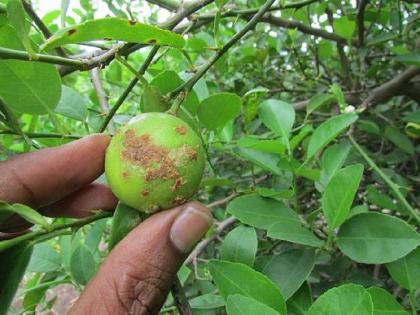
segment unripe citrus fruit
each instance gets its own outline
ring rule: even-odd
[[[172,115],[163,113],[145,113],[133,118],[124,126],[118,130],[107,149],[105,161],[105,171],[108,182],[114,194],[124,203],[143,212],[151,213],[179,205],[187,201],[197,190],[202,177],[205,161],[205,155],[200,138],[186,122]]]

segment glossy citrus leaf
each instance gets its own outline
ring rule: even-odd
[[[372,264],[388,263],[398,259],[406,255],[420,245],[420,237],[418,233],[404,221],[398,218],[383,214],[377,213],[362,213],[352,217],[341,226],[337,238],[337,245],[342,252],[356,262]]]
[[[280,315],[280,313],[268,306],[260,302],[255,299],[238,294],[234,294],[229,296],[227,300],[226,307],[227,315],[252,315],[256,314],[273,315]]]
[[[254,299],[274,309],[282,314],[286,315],[286,306],[283,298],[279,290],[273,282],[264,275],[243,264],[235,263],[224,261],[212,260],[209,264],[210,272],[222,296],[226,299],[229,295],[240,294]]]
[[[336,173],[329,181],[322,196],[322,208],[327,222],[331,229],[337,228],[339,226],[346,220],[363,175],[363,165],[359,164],[355,164],[346,167],[336,172]]]
[[[205,99],[200,103],[197,114],[200,121],[205,127],[211,130],[214,130],[222,127],[231,120],[236,117],[240,110],[241,104],[241,98],[235,94],[231,93],[226,93],[222,93],[214,94]]]
[[[46,41],[39,49],[44,50],[67,44],[72,44],[97,40],[117,40],[135,43],[144,43],[182,48],[185,42],[181,35],[146,24],[121,18],[114,17],[104,18],[92,20],[60,30]]]
[[[355,314],[362,315],[373,315],[373,305],[372,300],[369,294],[362,286],[353,284],[347,284],[333,288],[322,294],[312,305],[308,311],[308,315],[335,315],[339,314],[344,315],[351,315]]]

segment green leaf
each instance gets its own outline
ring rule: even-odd
[[[312,125],[305,125],[299,132],[296,136],[292,137],[290,141],[290,145],[292,152],[309,134],[313,132],[313,128]]]
[[[97,40],[117,40],[135,43],[145,43],[163,46],[170,46],[180,48],[184,46],[185,42],[182,36],[173,32],[161,29],[150,25],[115,17],[104,18],[92,20],[60,30],[47,40],[40,48],[40,50],[45,50],[68,44],[72,44]]]
[[[346,284],[329,290],[320,296],[309,309],[308,315],[355,315],[353,314],[362,315],[373,315],[373,305],[372,300],[368,292],[362,286],[353,284]]]
[[[355,21],[351,20],[349,20],[347,16],[342,16],[341,18],[337,19],[334,20],[333,25],[334,32],[339,35],[347,39],[351,39],[356,27]]]
[[[70,272],[72,276],[77,283],[82,285],[86,285],[90,279],[94,276],[97,267],[94,259],[92,254],[87,247],[83,245],[79,245],[72,254],[70,262]]]
[[[287,300],[297,291],[310,275],[315,264],[315,251],[311,249],[294,249],[282,253],[279,255],[267,257],[262,257],[266,262],[262,264],[259,270],[270,278],[278,286],[283,297]]]
[[[61,269],[61,263],[62,261],[59,253],[54,250],[50,244],[42,243],[35,246],[33,252],[30,262],[27,268],[28,271],[33,272],[44,272],[42,273],[54,271]]]
[[[272,99],[270,99],[263,102],[260,106],[259,111],[259,115],[264,124],[272,131],[277,135],[284,137],[284,139],[288,139],[295,120],[295,111],[292,105],[283,101]]]
[[[339,170],[330,180],[322,196],[322,209],[329,227],[332,229],[339,227],[347,218],[352,204],[362,178],[363,172],[363,165],[359,164],[355,164]]]
[[[319,151],[339,135],[343,131],[356,121],[358,117],[356,114],[342,114],[337,116],[330,118],[321,124],[314,132],[310,139],[308,146],[307,153],[306,162],[313,158]]]
[[[239,147],[252,149],[268,153],[273,153],[280,154],[284,153],[285,147],[282,140],[278,139],[268,140],[264,139],[260,139],[256,137],[250,136],[246,136],[237,140],[237,144]]]
[[[247,148],[239,148],[238,154],[242,157],[265,170],[277,175],[282,175],[282,169],[278,167],[278,163],[280,159],[279,155],[277,154],[268,153],[253,149]]]
[[[204,126],[210,130],[214,130],[222,127],[231,120],[237,116],[240,110],[241,106],[241,98],[235,94],[231,93],[219,93],[210,96],[202,101],[199,106],[197,115],[200,121]]]
[[[408,290],[413,291],[420,288],[420,247],[416,247],[418,248],[414,250],[406,256],[393,262],[387,264],[386,266],[392,278],[400,285]]]
[[[394,203],[393,199],[388,195],[378,190],[375,186],[371,185],[369,185],[366,190],[367,192],[366,198],[369,202],[378,206],[382,208],[388,209],[396,211],[403,211],[400,209],[404,209],[398,204]]]
[[[254,263],[255,257],[257,251],[258,243],[257,235],[254,228],[246,227],[241,225],[232,230],[225,238],[220,251],[222,260],[246,264],[252,267]]]
[[[62,85],[61,93],[61,97],[59,102],[55,110],[55,112],[64,116],[77,120],[81,121],[85,121],[87,117],[88,112],[87,111],[87,104],[89,104],[89,100],[85,98],[78,93],[74,90],[64,85]]]
[[[229,295],[240,294],[254,299],[274,309],[282,314],[286,315],[286,306],[283,298],[279,290],[273,282],[269,278],[247,266],[242,264],[223,261],[212,260],[209,264],[209,269],[213,279],[217,286],[221,295],[226,299]]]
[[[7,314],[9,307],[18,288],[20,282],[24,274],[32,253],[32,247],[28,243],[24,242],[0,253],[0,315],[4,315]]]
[[[107,222],[107,218],[105,219],[99,220],[94,223],[90,228],[88,234],[87,232],[85,243],[89,250],[93,253],[100,250],[99,249],[99,245],[106,227]]]
[[[17,214],[29,222],[40,225],[46,229],[48,230],[50,227],[49,223],[46,220],[40,213],[33,209],[25,205],[16,203],[11,205],[0,201],[0,214],[15,213]]]
[[[189,303],[192,309],[213,309],[223,307],[225,304],[224,299],[220,295],[210,294],[205,294],[200,296],[193,298],[189,300]]]
[[[7,5],[7,9],[9,21],[16,31],[16,33],[19,38],[21,42],[32,59],[35,59],[35,52],[32,47],[31,41],[28,34],[29,34],[30,27],[27,27],[26,17],[24,8],[22,4],[21,0],[10,0]]]
[[[336,144],[328,147],[324,152],[321,158],[321,168],[322,166],[320,178],[315,184],[318,191],[323,192],[328,183],[330,179],[344,164],[351,149],[351,146],[347,143],[339,143],[341,144]]]
[[[337,245],[344,254],[356,262],[372,264],[378,264],[391,262],[404,256],[417,247],[420,243],[420,237],[416,231],[405,222],[398,218],[378,213],[362,213],[352,217],[342,225],[339,231],[337,239]]]
[[[383,289],[378,287],[371,287],[366,290],[370,294],[373,304],[373,315],[410,315],[394,298],[390,293]]]
[[[108,243],[108,249],[110,250],[130,232],[134,228],[142,221],[139,211],[124,204],[119,202],[114,212],[111,233]]]
[[[292,221],[289,219],[285,219],[281,218],[283,219],[278,219],[276,223],[272,224],[269,228],[267,234],[268,237],[287,241],[294,243],[315,247],[321,247],[324,243],[316,237],[313,233],[304,227],[303,227],[301,223],[297,221]]]
[[[14,60],[0,60],[0,96],[11,109],[20,113],[39,114],[51,113],[56,107],[60,99],[61,93],[61,80],[56,68],[54,65],[42,63],[29,62]]]
[[[343,165],[346,160],[349,153],[351,149],[351,145],[347,143],[339,143],[341,144],[336,144],[328,147],[323,154],[321,159],[321,163],[322,169],[326,174],[329,178],[335,174]]]
[[[415,151],[415,149],[409,138],[398,130],[397,128],[390,126],[386,126],[384,136],[394,144],[398,147],[407,152],[408,154],[413,155]]]
[[[243,223],[262,229],[268,229],[273,223],[280,222],[282,223],[286,221],[290,223],[296,222],[300,223],[299,218],[295,212],[287,207],[281,202],[273,199],[265,198],[255,194],[251,194],[236,198],[228,204],[227,211]]]
[[[158,87],[151,85],[145,85],[143,88],[143,93],[141,99],[141,103],[140,108],[143,113],[150,112],[164,112],[170,108],[170,104],[163,96]]]
[[[311,113],[327,104],[331,103],[331,102],[334,98],[334,96],[330,94],[317,94],[310,99],[308,104],[306,108],[306,116],[309,116]]]
[[[255,299],[251,298],[239,294],[230,295],[227,299],[226,310],[228,315],[253,315],[257,314],[272,315],[280,315],[280,313],[276,311],[272,308],[260,302]]]
[[[418,67],[420,67],[420,53],[411,53],[407,54],[401,55],[394,57],[394,59],[395,61],[401,63],[414,65]]]

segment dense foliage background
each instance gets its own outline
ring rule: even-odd
[[[179,275],[194,314],[388,314],[415,314],[420,307],[419,199],[420,74],[419,1],[407,0],[304,1],[216,0],[199,0],[181,3],[175,0],[115,1],[61,0],[61,9],[47,12],[41,1],[0,0],[0,160],[22,153],[59,145],[95,132],[113,133],[121,124],[142,111],[165,111],[174,103],[182,103],[178,114],[201,134],[208,156],[206,171],[197,199],[211,206],[216,222],[214,227],[190,255]],[[21,277],[26,271],[9,314],[44,312],[50,309],[63,313],[92,275],[107,253],[113,221],[107,214],[97,214],[90,220],[46,219],[29,207],[2,203],[0,207],[0,225],[14,212],[35,223],[33,238],[0,242],[0,314],[6,313]],[[179,33],[182,37],[137,23],[134,33],[128,23],[115,32],[117,19],[96,22],[105,15],[141,22]],[[177,306],[170,295],[161,313],[177,314]],[[88,36],[72,37],[83,27],[87,28]],[[67,26],[71,28],[45,42],[53,34]]]

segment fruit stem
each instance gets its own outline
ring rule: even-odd
[[[178,111],[182,103],[185,99],[187,95],[188,92],[186,91],[181,91],[175,99],[172,105],[168,110],[167,113],[170,114],[177,116]]]

